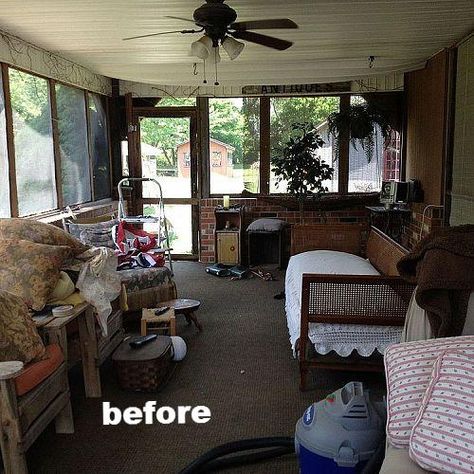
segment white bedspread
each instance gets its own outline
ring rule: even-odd
[[[285,279],[286,307],[287,321],[291,344],[294,351],[295,342],[300,336],[301,299],[302,289],[302,273],[329,274],[368,275],[379,275],[376,269],[366,260],[358,256],[342,252],[323,250],[317,250],[302,253],[291,257],[288,266]],[[309,337],[318,353],[326,354],[333,350],[341,356],[347,357],[355,349],[361,356],[369,356],[376,350],[382,354],[389,344],[400,341],[402,327],[337,324],[319,324],[311,323],[309,329]]]

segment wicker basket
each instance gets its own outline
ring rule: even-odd
[[[137,349],[131,348],[129,344],[130,340],[124,341],[117,349],[112,357],[118,381],[121,387],[126,390],[149,392],[157,391],[161,386],[168,379],[172,365],[172,343],[170,337],[166,336],[158,336],[157,339]]]

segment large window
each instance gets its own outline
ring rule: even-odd
[[[5,107],[5,102],[1,70],[0,71],[0,217],[10,217],[10,197],[9,174],[7,143],[6,118]]]
[[[244,190],[254,193],[286,194],[288,190],[286,181],[279,181],[272,168],[273,160],[281,155],[286,144],[295,132],[291,126],[295,123],[312,123],[325,143],[317,151],[319,158],[334,169],[333,178],[323,183],[330,193],[345,192],[367,193],[379,191],[382,179],[399,179],[401,159],[400,132],[394,131],[386,144],[379,130],[375,129],[374,154],[368,159],[366,151],[357,144],[338,142],[328,131],[328,115],[338,112],[345,103],[364,103],[368,100],[385,113],[388,122],[397,129],[401,129],[401,93],[384,95],[370,94],[365,96],[351,95],[344,96],[233,98],[209,99],[210,145],[210,195],[239,194]]]
[[[251,98],[240,98],[236,99],[209,99],[210,154],[210,194],[240,194],[244,190],[256,193],[260,190],[260,118],[259,99]]]
[[[90,136],[90,142],[92,158],[94,183],[94,198],[97,200],[110,197],[111,193],[110,176],[110,165],[106,110],[103,98],[96,94],[88,93],[89,114]]]
[[[10,68],[10,87],[13,118],[16,176],[19,215],[23,216],[57,208],[54,152],[48,80]]]
[[[335,170],[332,179],[323,184],[328,187],[330,192],[338,192],[338,164],[334,150],[333,139],[328,134],[326,121],[329,114],[339,110],[339,97],[297,97],[293,98],[271,98],[270,103],[270,161],[274,157],[279,156],[292,134],[292,123],[307,122],[314,124],[326,144],[318,150],[318,156]],[[286,181],[277,182],[275,174],[271,170],[270,175],[270,193],[287,193]]]
[[[400,175],[400,135],[394,129],[387,144],[385,142],[379,127],[375,125],[373,147],[371,151],[365,150],[358,141],[355,143],[350,143],[349,150],[349,172],[348,191],[359,193],[376,192],[380,191],[382,179],[393,180],[399,179]],[[367,104],[366,100],[359,96],[351,96],[351,104]]]
[[[91,200],[91,189],[89,159],[85,100],[84,91],[60,84],[56,84],[56,96],[61,164],[61,177],[63,204],[68,205],[83,203]]]
[[[110,163],[106,97],[3,65],[0,69],[0,217],[27,216],[57,210],[59,206],[75,205],[111,197]],[[8,71],[8,88],[3,89],[2,73]],[[11,123],[7,121],[11,114]]]

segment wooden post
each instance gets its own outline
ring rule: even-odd
[[[78,318],[83,373],[86,397],[91,398],[98,398],[102,396],[101,390],[100,375],[98,364],[98,354],[97,341],[95,331],[95,319],[92,306],[89,305],[82,316]]]
[[[18,217],[19,213],[18,204],[18,198],[16,178],[15,149],[14,142],[13,119],[10,90],[9,77],[9,67],[5,64],[1,64],[4,97],[5,103],[5,117],[7,141],[8,163],[9,180],[10,202],[11,217]]]
[[[339,173],[338,190],[339,194],[344,195],[348,194],[349,172],[349,132],[349,130],[341,131],[339,138]],[[351,96],[349,94],[340,96],[340,110],[342,111],[350,107],[350,102]]]
[[[55,427],[56,433],[67,434],[74,433],[74,423],[71,403],[70,398],[67,363],[61,376],[63,385],[67,394],[67,402],[63,408],[58,414],[55,419]]]
[[[5,470],[5,474],[27,474],[27,465],[24,451],[22,443],[22,433],[19,418],[17,399],[14,381],[14,377],[20,373],[24,365],[19,361],[0,363],[0,443]]]
[[[260,100],[260,187],[259,194],[270,194],[270,169],[271,165],[270,146],[270,97],[261,97]]]

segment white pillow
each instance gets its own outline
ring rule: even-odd
[[[447,350],[457,350],[474,357],[474,336],[461,336],[459,337],[435,339],[426,341],[418,341],[391,345],[386,351],[384,358],[387,383],[387,437],[393,446],[403,448],[408,446],[411,432],[421,405],[424,394],[430,382],[433,365],[440,354]]]
[[[434,365],[430,382],[425,394],[410,437],[409,456],[423,468],[431,471],[457,473],[474,473],[474,359],[464,353],[449,349],[439,356]]]

